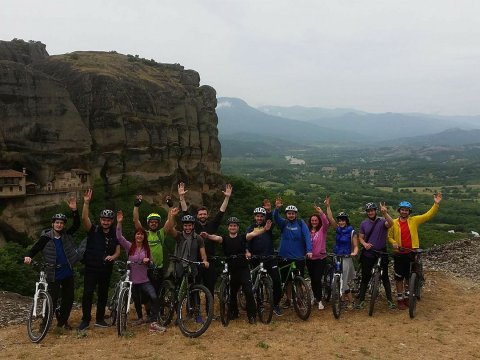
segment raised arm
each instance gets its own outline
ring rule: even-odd
[[[123,212],[119,210],[116,217],[117,218],[116,233],[117,239],[122,247],[123,247],[128,254],[129,249],[130,251],[131,243],[123,236],[122,232]]]
[[[143,197],[142,195],[137,195],[134,202],[133,213],[133,218],[134,226],[136,230],[142,229],[142,225],[139,218],[139,208],[142,203]]]
[[[337,227],[337,224],[333,216],[330,205],[330,200],[329,196],[327,196],[324,202],[326,209],[327,217],[331,225],[335,228]]]
[[[253,239],[253,238],[262,234],[269,231],[270,230],[272,225],[272,221],[271,220],[267,220],[265,225],[264,227],[259,229],[255,229],[252,231],[246,234],[246,240],[249,241]]]
[[[225,212],[228,205],[229,200],[232,193],[233,188],[231,184],[226,184],[226,188],[224,192],[223,190],[224,197],[225,195],[224,200],[221,206],[220,205],[220,210],[221,212]]]
[[[66,230],[66,233],[72,235],[79,229],[80,225],[80,218],[77,209],[77,204],[76,197],[72,195],[68,198],[67,203],[72,212],[73,223],[72,224],[69,229]]]
[[[164,231],[169,234],[171,234],[172,229],[175,230],[175,218],[178,214],[180,210],[179,208],[175,207],[171,208],[170,208],[168,212],[167,219],[163,227]]]
[[[282,230],[285,225],[286,221],[287,220],[280,216],[279,211],[283,204],[283,202],[281,198],[276,198],[275,203],[275,208],[273,212],[273,218],[275,222],[280,228]]]
[[[88,189],[84,194],[84,202],[82,210],[82,219],[83,225],[85,229],[87,232],[91,230],[92,225],[91,221],[89,218],[89,204],[91,200],[93,191],[92,189]]]
[[[382,214],[386,221],[385,226],[387,228],[391,228],[389,227],[393,226],[393,220],[391,216],[389,215],[388,210],[388,209],[385,202],[380,202],[380,210]]]
[[[185,199],[185,195],[188,191],[189,190],[185,190],[185,184],[182,182],[181,181],[178,185],[178,192],[180,205],[183,212],[186,212],[188,209]]]
[[[425,213],[420,215],[415,216],[415,218],[418,224],[420,224],[428,221],[435,216],[435,215],[438,211],[440,202],[441,202],[442,198],[442,193],[438,192],[440,193],[435,194],[434,197],[434,203],[432,207]]]

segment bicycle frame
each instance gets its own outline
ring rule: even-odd
[[[46,275],[44,270],[40,270],[40,277],[38,282],[36,282],[36,287],[34,296],[33,315],[33,316],[37,316],[36,310],[38,298],[39,290],[43,290],[47,292],[48,292],[48,283],[46,279]],[[46,302],[44,302],[42,308],[42,315],[44,315],[46,310]]]
[[[282,292],[284,292],[285,289],[288,282],[293,280],[296,275],[300,275],[300,273],[296,266],[296,262],[292,260],[292,262],[286,265],[280,266],[278,266],[278,270],[280,274],[280,276]],[[281,273],[281,269],[287,268],[288,266],[288,271],[285,280],[282,279]]]

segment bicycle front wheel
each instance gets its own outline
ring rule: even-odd
[[[122,336],[125,334],[127,326],[127,320],[129,303],[128,299],[129,289],[125,288],[121,290],[119,297],[116,323],[117,327],[117,332],[118,336]]]
[[[370,299],[369,308],[369,316],[373,316],[375,302],[379,292],[380,280],[380,270],[376,269],[372,277],[371,295]]]
[[[118,284],[117,285],[113,295],[109,301],[107,305],[108,313],[106,317],[110,326],[114,326],[116,322],[117,314],[118,303],[119,289],[120,288]]]
[[[219,299],[220,315],[221,322],[223,326],[228,326],[230,318],[230,286],[229,281],[227,278],[223,278],[220,285],[219,291],[220,295]]]
[[[27,329],[28,335],[30,339],[33,343],[37,343],[41,341],[46,335],[51,324],[53,317],[53,303],[50,294],[44,290],[39,290],[36,305],[34,301],[33,303],[30,312],[27,324]]]
[[[261,322],[267,324],[271,322],[273,314],[273,305],[274,307],[273,298],[273,291],[272,282],[268,276],[262,276],[259,281],[259,284],[255,294],[257,307],[257,311]]]
[[[325,302],[329,302],[331,298],[332,284],[332,267],[328,266],[323,276],[322,287],[322,293],[323,299]]]
[[[295,311],[298,317],[303,320],[307,320],[310,315],[311,311],[311,297],[309,288],[305,280],[300,276],[295,276],[293,283],[292,291],[293,299],[293,303]]]
[[[186,337],[197,337],[203,334],[208,329],[213,317],[213,298],[209,290],[204,285],[193,285],[179,303],[177,309],[178,324],[181,331]]]
[[[331,293],[332,303],[332,308],[334,316],[337,320],[340,317],[341,313],[341,300],[340,277],[338,276],[334,276],[332,283]]]
[[[175,309],[175,288],[173,284],[169,281],[165,281],[162,285],[159,290],[158,296],[160,305],[159,312],[159,324],[165,327],[169,325],[172,320]]]
[[[418,278],[417,273],[412,273],[410,277],[409,284],[409,314],[410,318],[414,318],[416,314],[416,304],[417,298],[416,293],[418,285]]]

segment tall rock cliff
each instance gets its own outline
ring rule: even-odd
[[[208,194],[212,188],[218,189],[222,181],[220,174],[221,149],[218,139],[215,90],[209,86],[200,86],[200,75],[192,70],[186,70],[179,64],[161,64],[134,56],[102,52],[76,52],[63,55],[49,56],[43,43],[15,41],[0,41],[0,169],[26,167],[29,174],[28,179],[43,187],[61,171],[79,168],[89,171],[93,178],[101,178],[106,188],[119,183],[126,177],[139,177],[146,183],[150,190],[159,193],[171,191],[179,181],[185,181],[196,194],[199,202],[202,194]]]

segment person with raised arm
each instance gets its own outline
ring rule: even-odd
[[[330,205],[330,198],[327,196],[324,202],[327,212],[327,217],[332,227],[334,227],[336,232],[335,241],[334,254],[342,256],[345,256],[342,265],[342,280],[343,286],[341,290],[343,300],[347,302],[347,309],[353,309],[354,307],[353,298],[348,284],[355,276],[355,270],[352,257],[358,255],[358,237],[352,225],[350,225],[349,217],[347,213],[343,211],[337,214],[336,219],[333,217]]]
[[[73,265],[82,259],[74,242],[73,235],[80,226],[80,220],[75,196],[70,196],[67,203],[72,213],[73,223],[66,231],[65,227],[67,220],[67,216],[61,213],[54,214],[51,219],[52,223],[50,228],[43,231],[39,239],[27,253],[24,259],[25,264],[30,264],[34,256],[41,251],[45,262],[50,265],[46,270],[49,292],[52,296],[53,308],[56,309],[59,296],[61,297],[61,302],[59,312],[54,314],[57,316],[57,327],[69,330],[73,329],[68,322],[74,299],[74,278]]]
[[[202,206],[197,209],[194,225],[194,229],[197,234],[204,232],[211,234],[216,234],[220,225],[228,205],[233,189],[232,185],[227,183],[224,192],[223,190],[224,198],[219,210],[213,219],[209,220],[209,213],[206,207]],[[213,296],[215,288],[215,284],[217,276],[214,266],[206,268],[201,268],[199,275],[204,285],[209,289]],[[185,198],[185,194],[189,191],[185,189],[185,184],[181,181],[178,185],[178,192],[180,204],[183,213],[187,213],[188,209]],[[205,240],[205,247],[206,255],[210,257],[215,255],[215,242],[210,240]]]
[[[410,269],[411,249],[418,249],[420,245],[418,233],[418,226],[433,218],[438,211],[440,203],[442,199],[442,195],[440,192],[434,195],[434,203],[430,209],[425,213],[420,215],[411,216],[413,207],[411,203],[407,201],[401,201],[398,206],[399,217],[393,220],[393,224],[389,230],[388,235],[388,239],[397,253],[394,257],[394,267],[397,295],[397,308],[404,311],[408,306],[408,292],[405,292],[404,281],[407,287],[410,276]]]
[[[94,226],[89,217],[89,204],[92,198],[93,190],[89,188],[84,194],[84,202],[82,212],[82,220],[84,227],[87,232],[87,238],[85,252],[83,257],[83,261],[85,265],[84,282],[84,287],[82,301],[82,320],[77,329],[81,331],[86,330],[89,326],[91,318],[91,312],[93,296],[95,289],[97,289],[97,300],[96,319],[95,326],[104,328],[109,326],[104,320],[105,314],[105,309],[108,297],[108,292],[114,261],[120,254],[120,246],[118,242],[113,224],[115,213],[111,210],[105,209],[100,212],[100,224]]]

